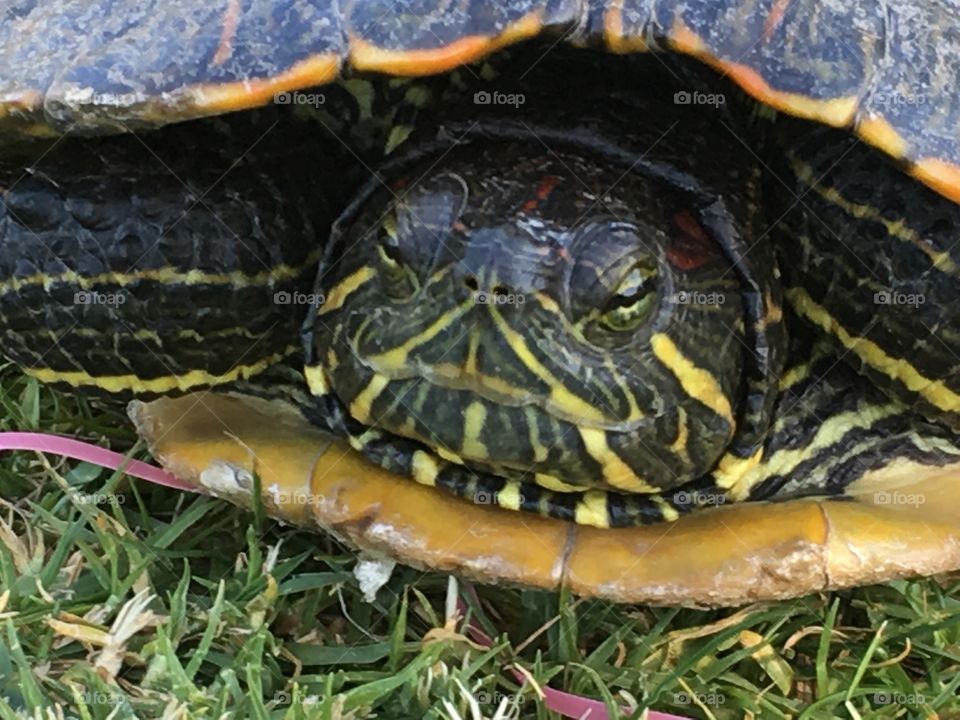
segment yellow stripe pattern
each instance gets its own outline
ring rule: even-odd
[[[375,276],[375,270],[368,266],[364,266],[343,280],[327,293],[323,303],[317,312],[319,316],[339,309],[350,295]]]
[[[412,468],[414,480],[420,484],[430,486],[435,486],[439,468],[438,464],[434,456],[427,452],[420,450],[414,452],[412,460]]]
[[[655,333],[651,339],[651,345],[657,359],[673,373],[686,393],[700,402],[725,419],[734,427],[735,421],[730,401],[720,386],[715,376],[707,370],[697,366],[682,353],[669,336],[663,333]]]
[[[578,429],[587,451],[596,462],[601,465],[604,480],[613,487],[627,492],[642,493],[655,493],[658,489],[639,477],[609,446],[605,432],[601,430],[585,428]]]
[[[550,387],[550,402],[569,417],[597,424],[607,424],[608,418],[592,404],[573,394],[535,357],[523,337],[506,322],[500,312],[490,305],[490,312],[497,328],[509,344],[514,353],[531,372]]]
[[[353,401],[350,405],[350,414],[357,420],[362,423],[370,424],[372,405],[389,383],[389,378],[379,374],[374,374],[365,389],[355,397]]]
[[[486,420],[487,410],[483,403],[474,400],[467,408],[464,413],[463,439],[462,450],[463,455],[476,459],[485,459],[489,457],[488,448],[479,440]]]
[[[949,388],[942,380],[934,380],[923,375],[907,360],[891,356],[874,342],[866,338],[853,335],[841,325],[824,307],[815,302],[803,288],[792,288],[787,291],[787,296],[797,312],[840,341],[842,345],[857,356],[868,366],[892,379],[901,383],[935,407],[947,412],[960,412],[960,396]]]
[[[63,383],[75,388],[94,387],[112,393],[132,392],[139,394],[162,394],[176,391],[185,392],[199,388],[218,385],[243,379],[248,379],[281,361],[286,357],[300,350],[299,345],[290,345],[283,352],[271,355],[254,363],[235,366],[225,373],[218,375],[202,370],[194,369],[180,375],[173,375],[144,379],[132,374],[96,376],[81,370],[67,371],[59,371],[48,368],[24,368],[25,373],[44,383]]]
[[[307,257],[302,265],[297,266],[282,264],[259,273],[249,275],[239,271],[212,273],[196,270],[181,271],[171,267],[138,270],[129,272],[110,272],[93,275],[82,275],[72,270],[57,274],[38,273],[24,278],[9,278],[0,284],[0,294],[16,292],[31,286],[40,286],[49,291],[53,286],[67,284],[87,291],[106,285],[125,287],[143,281],[152,281],[165,284],[201,285],[206,284],[245,287],[263,286],[273,282],[293,279],[301,275],[306,269],[320,261],[321,250],[316,250]]]
[[[957,266],[948,252],[938,251],[918,233],[906,224],[902,218],[892,220],[883,216],[879,210],[869,205],[858,204],[847,199],[834,188],[818,184],[818,179],[812,168],[796,158],[791,158],[791,166],[798,179],[808,188],[832,204],[835,205],[854,218],[871,220],[882,224],[891,236],[916,247],[929,257],[934,267],[948,273],[957,272]]]

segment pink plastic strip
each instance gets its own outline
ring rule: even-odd
[[[543,687],[544,704],[548,709],[558,713],[564,717],[582,720],[620,720],[617,718],[611,718],[604,703],[600,701],[547,687]],[[467,635],[475,642],[485,647],[493,647],[493,640],[484,631],[472,623],[468,623],[465,628]],[[649,720],[692,720],[692,718],[654,711],[649,711],[645,717]],[[522,686],[526,681],[526,675],[513,668],[509,668],[514,677]],[[461,600],[457,600],[461,615],[465,615],[468,606]],[[467,591],[478,601],[472,586],[467,585]],[[621,708],[622,717],[629,716],[630,712],[628,708]]]
[[[130,459],[119,453],[85,442],[44,433],[20,432],[0,432],[0,450],[29,450],[60,455],[102,466],[113,470],[122,469],[125,474],[168,487],[195,492],[196,488],[160,468],[141,461]]]
[[[85,442],[44,433],[20,432],[0,432],[0,450],[23,450],[50,453],[72,458],[115,470],[121,469],[125,474],[164,486],[196,493],[196,488],[157,467],[141,461],[128,459],[122,454]],[[544,703],[547,708],[567,718],[582,720],[612,720],[603,702],[548,687],[543,687]],[[473,623],[467,625],[466,632],[474,641],[486,647],[492,647],[494,641]],[[692,720],[686,717],[653,711],[647,713],[648,720]],[[515,668],[509,669],[519,683],[526,683],[526,677]],[[459,601],[461,615],[466,613],[466,605]],[[621,708],[622,713],[629,714],[629,710]]]

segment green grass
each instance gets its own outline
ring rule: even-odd
[[[17,451],[0,460],[0,718],[163,718],[548,718],[531,682],[520,688],[505,667],[516,662],[540,683],[635,708],[649,707],[692,717],[741,718],[919,717],[960,718],[960,586],[951,580],[900,582],[774,604],[710,611],[615,605],[553,593],[477,586],[478,604],[462,583],[451,586],[446,576],[399,567],[372,605],[364,601],[351,572],[356,555],[329,537],[287,527],[213,499],[179,493],[76,462]],[[32,429],[68,433],[144,457],[120,409],[99,406],[45,389],[9,369],[0,373],[1,429]],[[471,620],[498,640],[492,649],[478,648],[445,620],[453,591],[469,603]]]

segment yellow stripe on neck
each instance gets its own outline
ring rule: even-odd
[[[809,189],[854,218],[871,220],[883,225],[892,237],[915,246],[929,258],[933,267],[948,273],[954,272],[958,269],[949,252],[939,251],[919,233],[907,225],[902,218],[891,220],[883,215],[879,209],[869,205],[859,204],[849,200],[833,187],[827,187],[819,183],[815,173],[810,166],[795,158],[791,158],[791,166],[797,178]]]
[[[181,375],[173,375],[144,379],[132,374],[95,376],[83,370],[69,371],[59,371],[48,368],[24,368],[24,373],[45,383],[63,383],[75,388],[93,387],[112,393],[131,392],[135,394],[161,394],[177,391],[185,392],[206,387],[219,385],[243,379],[248,379],[272,366],[299,349],[298,345],[290,345],[283,351],[253,363],[235,366],[228,371],[219,375],[197,369],[188,371]]]
[[[575,523],[581,525],[589,525],[594,527],[603,528],[609,527],[609,515],[607,507],[607,494],[602,491],[592,490],[584,493],[582,498],[575,507]]]
[[[797,312],[840,341],[842,345],[858,357],[870,368],[899,382],[937,408],[947,412],[960,412],[960,396],[949,388],[942,380],[935,380],[925,376],[906,359],[893,357],[871,340],[853,335],[845,328],[822,306],[815,302],[803,288],[792,288],[787,291],[787,296]]]
[[[56,285],[69,285],[84,290],[91,290],[107,285],[125,287],[141,281],[153,281],[165,284],[202,285],[206,284],[245,287],[265,286],[270,282],[289,280],[300,276],[306,269],[319,262],[322,251],[318,249],[305,258],[304,263],[298,266],[282,264],[251,275],[238,271],[212,273],[194,269],[182,271],[169,267],[122,272],[107,272],[94,275],[83,275],[71,270],[57,274],[38,273],[24,278],[9,278],[0,284],[0,295],[17,291],[30,286],[41,286],[48,291]]]

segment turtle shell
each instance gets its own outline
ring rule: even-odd
[[[865,140],[904,162],[909,173],[947,197],[960,201],[960,103],[955,83],[960,70],[960,8],[947,0],[836,3],[771,0],[750,3],[716,0],[653,3],[634,0],[473,0],[452,4],[413,0],[399,7],[390,0],[356,0],[339,5],[322,0],[229,0],[208,4],[190,0],[154,0],[118,7],[112,0],[68,1],[15,0],[0,14],[0,129],[8,134],[54,134],[68,131],[113,132],[267,104],[279,93],[331,82],[345,66],[407,76],[438,73],[479,58],[505,45],[548,32],[577,44],[601,45],[616,53],[666,49],[692,55],[719,69],[759,100],[779,110],[839,127],[849,127]]]

